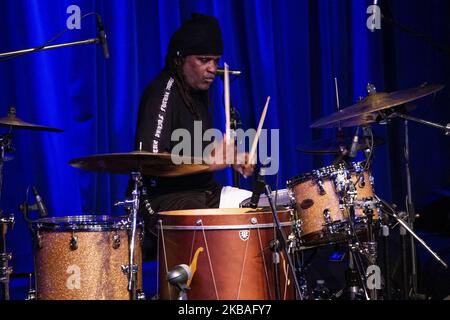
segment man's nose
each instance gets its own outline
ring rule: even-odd
[[[214,61],[210,61],[212,62],[209,62],[207,67],[207,71],[214,74],[216,73],[218,68],[218,64]]]

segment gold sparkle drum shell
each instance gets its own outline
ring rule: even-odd
[[[177,299],[179,291],[167,281],[167,273],[178,265],[183,264],[189,265],[192,275],[187,293],[188,299],[193,300],[237,300],[241,299],[256,300],[267,300],[276,299],[272,254],[270,243],[274,238],[274,225],[272,212],[265,209],[234,208],[236,209],[206,209],[159,212],[158,228],[159,244],[159,270],[160,278],[159,291],[161,299]],[[281,299],[294,299],[294,282],[283,251],[280,255],[280,287]],[[278,211],[279,220],[287,237],[291,233],[292,227],[291,211],[281,207]]]
[[[127,300],[131,297],[128,288],[128,274],[122,268],[129,265],[129,247],[128,232],[130,224],[125,217],[95,216],[67,216],[54,218],[44,218],[37,220],[33,223],[36,290],[38,300]],[[142,223],[138,223],[134,248],[134,263],[137,267],[137,292],[142,291],[142,251],[141,246],[143,235]]]
[[[350,165],[339,165],[324,167],[309,173],[298,176],[288,180],[287,185],[295,204],[298,217],[301,221],[301,235],[302,241],[305,245],[312,246],[326,244],[337,243],[348,240],[349,236],[349,211],[343,204],[348,201],[344,188],[350,183],[354,185],[356,192],[356,202],[366,199],[374,198],[374,182],[370,171],[364,170],[365,162],[357,162]],[[355,210],[355,228],[358,233],[364,232],[366,228],[366,219],[362,208],[358,207]],[[373,220],[378,222],[379,218],[378,210],[373,210]]]

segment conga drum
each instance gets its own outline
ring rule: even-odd
[[[272,212],[265,209],[256,209],[240,208],[238,209],[209,209],[187,210],[160,212],[158,222],[159,262],[159,287],[161,299],[178,299],[181,290],[168,282],[167,277],[168,273],[179,265],[188,265],[190,270],[190,277],[186,284],[189,288],[186,293],[189,300],[236,300],[240,299],[259,300],[268,300],[276,298],[273,253],[271,249],[271,241],[276,239]],[[280,276],[280,291],[282,299],[294,299],[294,284],[291,271],[284,253],[280,250],[278,267]],[[282,227],[286,235],[290,235],[292,210],[284,208],[277,213]]]

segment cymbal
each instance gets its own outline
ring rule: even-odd
[[[69,163],[73,167],[89,171],[104,172],[120,174],[129,174],[133,172],[139,172],[144,175],[167,177],[174,177],[204,172],[210,167],[200,160],[202,159],[186,157],[175,156],[165,153],[152,153],[144,151],[135,151],[127,153],[116,153],[95,155],[71,160]],[[174,160],[180,164],[174,164]]]
[[[357,118],[363,116],[368,117],[368,123],[374,122],[373,118],[379,111],[407,103],[434,93],[444,88],[444,85],[423,85],[418,87],[390,93],[385,93],[383,92],[371,94],[364,99],[353,105],[321,119],[312,124],[310,128],[322,128],[339,126],[339,122],[343,126],[350,126],[345,124],[344,120],[348,120],[354,118],[356,122],[366,120]],[[369,114],[375,114],[371,116],[366,116]]]
[[[0,118],[0,126],[9,127],[11,127],[17,129],[24,129],[40,131],[42,131],[63,132],[63,130],[35,124],[30,123],[23,121],[20,119],[16,117],[16,112],[15,108],[11,107],[8,112],[8,116],[6,117]]]
[[[328,138],[317,140],[307,144],[298,146],[297,150],[304,153],[315,154],[339,154],[345,149],[349,150],[352,144],[353,137],[336,137],[334,138]],[[357,146],[357,150],[362,150],[367,147],[365,142],[363,138],[359,137],[358,145]],[[382,145],[386,142],[383,139],[378,137],[374,137],[374,147]]]

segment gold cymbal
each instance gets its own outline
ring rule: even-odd
[[[209,167],[201,159],[177,156],[165,153],[152,153],[144,151],[135,151],[127,153],[117,153],[94,155],[72,160],[68,163],[73,167],[89,171],[114,173],[117,174],[129,174],[133,172],[139,172],[144,175],[167,177],[173,177],[205,172]]]
[[[407,103],[434,93],[444,88],[444,85],[423,85],[418,87],[390,93],[383,93],[385,92],[371,94],[364,99],[353,105],[343,109],[335,113],[321,119],[312,124],[310,128],[324,128],[342,126],[342,127],[351,126],[350,124],[361,125],[374,122],[378,113],[383,110]]]
[[[6,117],[0,118],[0,126],[9,127],[16,129],[25,129],[29,130],[46,131],[59,132],[63,132],[63,130],[35,124],[30,123],[23,121],[20,119],[16,117],[16,110],[14,107],[10,107],[8,112],[8,116]]]

